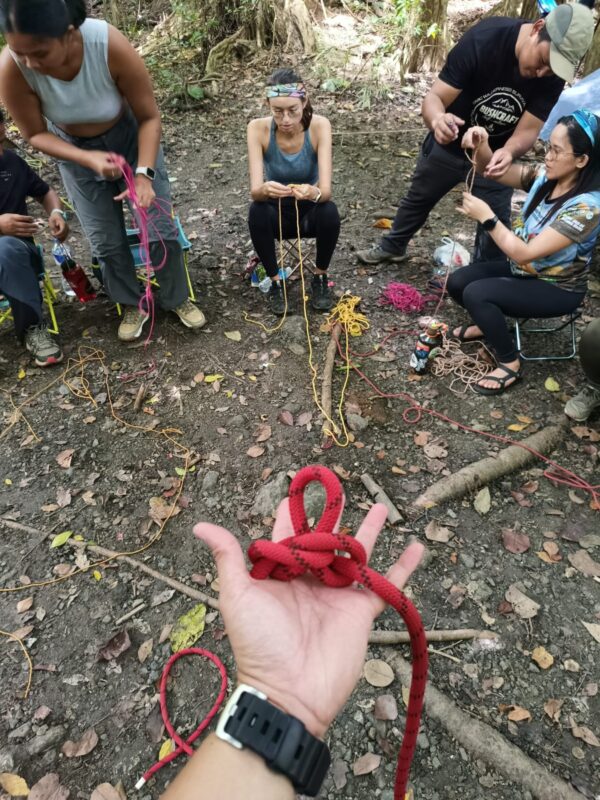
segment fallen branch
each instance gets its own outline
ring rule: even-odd
[[[485,630],[469,629],[457,629],[455,630],[433,630],[425,631],[426,641],[433,642],[442,642],[457,641],[469,639],[495,639],[499,636],[494,632]],[[385,645],[390,644],[406,643],[410,642],[410,637],[408,631],[391,631],[375,630],[370,632],[369,641],[370,644],[380,644]]]
[[[501,451],[497,456],[481,459],[434,483],[414,501],[413,506],[420,509],[427,509],[446,501],[460,498],[468,493],[497,479],[520,469],[537,458],[538,454],[547,455],[557,446],[564,436],[566,428],[562,426],[552,426],[543,429],[528,437],[518,444],[512,445]]]
[[[391,525],[403,520],[402,515],[381,486],[374,481],[368,473],[362,473],[361,480],[376,502],[384,504],[388,510],[388,515],[387,520]]]
[[[482,760],[498,773],[527,790],[538,800],[584,800],[583,795],[528,756],[520,749],[506,740],[503,735],[489,725],[478,720],[463,711],[441,692],[429,683],[425,695],[425,710],[428,716],[441,724],[459,744],[463,746],[475,760]],[[411,665],[399,655],[393,655],[390,661],[404,687],[410,686],[412,671]]]
[[[331,338],[327,348],[323,374],[323,378],[321,390],[321,407],[325,415],[322,427],[322,435],[325,436],[331,425],[332,415],[332,388],[333,372],[341,327],[340,323],[335,323],[331,331]],[[336,434],[339,432],[335,423],[333,423],[334,429],[332,433]]]

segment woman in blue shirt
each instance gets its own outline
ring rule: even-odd
[[[461,326],[453,334],[463,342],[483,337],[495,357],[498,367],[473,387],[479,394],[498,395],[521,378],[521,363],[505,317],[554,317],[572,312],[582,303],[587,287],[587,277],[593,249],[600,229],[600,120],[594,113],[583,109],[561,118],[553,130],[547,147],[544,166],[514,164],[499,181],[503,184],[529,191],[524,206],[511,231],[500,222],[486,203],[468,193],[464,193],[461,212],[481,223],[508,258],[475,264],[458,270],[450,276],[447,287],[450,295],[469,312],[474,324]],[[474,150],[477,172],[483,172],[492,155],[485,129],[476,126],[465,133],[462,146]]]
[[[332,158],[331,125],[325,117],[314,114],[305,86],[300,77],[292,69],[279,69],[267,81],[266,96],[271,115],[250,121],[247,131],[251,197],[253,201],[249,211],[249,230],[255,250],[272,282],[268,297],[273,314],[283,315],[285,307],[282,285],[279,278],[275,242],[281,236],[295,239],[297,230],[296,201],[298,206],[301,237],[316,237],[316,272],[311,282],[312,305],[316,310],[327,311],[332,307],[332,297],[328,285],[327,271],[339,236],[340,222],[337,208],[331,200]]]

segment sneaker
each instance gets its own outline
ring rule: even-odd
[[[59,344],[48,331],[46,325],[42,324],[38,326],[31,327],[26,331],[24,340],[26,349],[31,353],[37,366],[42,367],[60,363],[63,359],[63,354]]]
[[[285,301],[283,285],[283,281],[272,281],[271,286],[269,290],[268,297],[269,306],[272,313],[277,316],[283,316],[285,312]]]
[[[123,309],[123,316],[118,331],[118,338],[122,341],[132,341],[138,338],[141,334],[144,325],[149,318],[149,315],[141,312],[139,308],[135,306],[128,306]]]
[[[579,422],[583,422],[587,420],[596,407],[600,407],[600,389],[586,385],[579,393],[568,401],[564,408],[565,414],[572,419]]]
[[[177,308],[171,309],[178,317],[184,326],[191,329],[201,329],[206,323],[206,319],[204,313],[188,299]]]
[[[360,263],[368,265],[376,265],[382,263],[398,263],[404,261],[407,257],[405,252],[392,253],[383,249],[379,243],[368,249],[357,251],[356,255]]]
[[[328,285],[328,278],[327,274],[318,274],[313,276],[311,284],[311,305],[314,310],[321,311],[329,311],[333,304],[333,299],[332,294]]]

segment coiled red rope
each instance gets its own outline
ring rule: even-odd
[[[289,491],[291,519],[295,535],[279,542],[261,540],[253,542],[248,551],[248,555],[253,564],[250,575],[257,579],[273,578],[283,581],[290,581],[308,572],[329,587],[346,587],[355,582],[374,592],[402,616],[410,635],[412,658],[412,677],[405,730],[398,758],[393,800],[405,800],[407,784],[419,730],[428,670],[428,649],[421,618],[411,602],[385,578],[367,566],[366,552],[360,543],[350,536],[334,533],[343,499],[342,487],[336,475],[325,467],[314,465],[301,469],[293,479]],[[324,511],[314,530],[309,527],[304,506],[304,490],[311,481],[319,481],[327,491]]]

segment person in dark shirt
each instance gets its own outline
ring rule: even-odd
[[[36,365],[42,367],[62,362],[63,356],[61,348],[57,341],[48,331],[43,318],[39,276],[43,270],[43,263],[33,238],[39,231],[39,224],[28,214],[27,197],[31,197],[38,201],[49,216],[50,233],[61,242],[68,237],[69,229],[60,206],[60,199],[56,192],[30,168],[26,162],[12,151],[3,148],[5,133],[3,116],[0,111],[0,291],[10,304],[17,336],[31,354]]]
[[[466,178],[471,164],[459,145],[463,134],[471,126],[483,126],[489,134],[493,156],[484,175],[475,177],[473,193],[488,203],[503,223],[510,226],[511,188],[496,183],[506,172],[516,158],[527,152],[535,142],[543,124],[561,93],[565,81],[572,81],[578,64],[589,48],[593,33],[593,14],[582,4],[557,6],[546,18],[531,22],[510,18],[490,18],[482,21],[467,32],[450,52],[446,64],[422,103],[422,115],[430,131],[424,141],[409,191],[400,204],[391,231],[375,247],[357,252],[358,260],[366,264],[403,261],[406,257],[407,244],[426,221],[431,210],[449,191]],[[488,261],[503,255],[478,225],[473,261]]]

